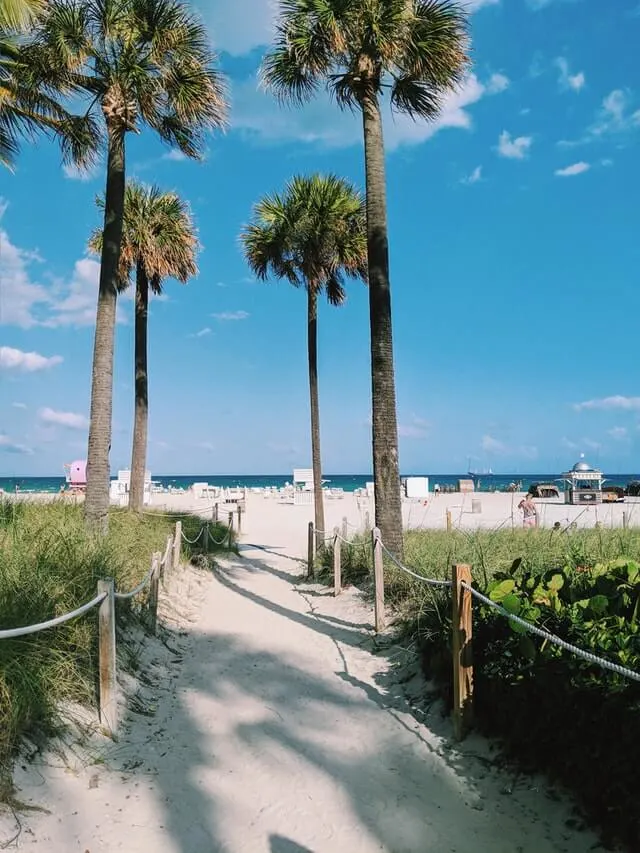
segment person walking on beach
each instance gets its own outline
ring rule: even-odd
[[[523,524],[524,528],[532,528],[537,526],[537,512],[536,507],[532,499],[531,494],[527,494],[525,498],[520,502],[518,506],[523,512]]]

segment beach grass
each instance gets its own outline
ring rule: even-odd
[[[193,540],[203,524],[197,517],[180,514],[146,513],[140,516],[122,509],[111,509],[107,538],[88,538],[83,522],[82,507],[61,500],[49,503],[0,501],[0,626],[4,629],[37,624],[70,611],[95,597],[98,579],[113,578],[117,590],[125,591],[136,586],[148,571],[153,552],[164,551],[168,536],[175,530],[175,521],[180,517],[186,535]],[[10,760],[22,736],[29,735],[32,739],[52,733],[60,723],[59,710],[62,701],[75,701],[95,706],[97,659],[97,614],[93,612],[62,626],[16,639],[0,639],[0,770],[7,777]],[[119,623],[136,617],[146,598],[144,592],[132,603],[119,602],[117,611]],[[217,547],[213,540],[222,540],[226,528],[211,524],[211,551]],[[188,559],[198,552],[198,546],[184,545],[183,558]]]

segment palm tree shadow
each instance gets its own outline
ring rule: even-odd
[[[270,847],[270,853],[314,853],[308,848],[298,844],[290,839],[280,835],[270,835],[269,839]]]

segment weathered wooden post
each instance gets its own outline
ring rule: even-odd
[[[98,580],[97,589],[99,594],[105,593],[105,597],[99,606],[98,619],[99,661],[99,706],[100,720],[111,735],[115,734],[117,726],[117,693],[116,670],[116,652],[114,579]]]
[[[375,608],[375,627],[376,633],[384,630],[386,623],[385,618],[384,599],[385,601],[382,545],[381,534],[377,527],[372,530],[372,546],[373,556]]]
[[[369,510],[365,511],[364,520],[364,525],[365,531],[369,531],[371,528],[370,519],[370,515]]]
[[[447,509],[446,514],[446,528],[447,532],[451,532],[452,530],[452,518],[451,511]]]
[[[308,542],[307,571],[307,577],[312,579],[314,572],[314,565],[315,553],[314,542],[315,538],[314,531],[314,524],[311,520],[308,525]]]
[[[166,555],[166,560],[164,572],[164,577],[167,578],[171,575],[173,567],[173,554],[174,544],[173,537],[174,536],[170,535],[167,540]]]
[[[623,511],[622,516],[622,523],[623,529],[628,529],[628,516],[626,511]]]
[[[240,536],[242,531],[242,508],[239,502],[237,508],[237,535]]]
[[[204,553],[208,555],[209,549],[209,526],[207,521],[203,525],[201,534],[202,536],[202,548]]]
[[[227,545],[228,549],[231,549],[232,536],[233,526],[233,512],[229,512],[228,517],[228,541]]]
[[[334,579],[334,596],[338,596],[341,592],[341,541],[338,527],[334,527],[334,550],[333,557]]]
[[[219,518],[219,506],[217,502],[216,502],[213,507],[212,514],[212,520],[216,523],[218,522]]]
[[[453,720],[454,734],[458,742],[462,740],[471,726],[473,719],[473,673],[472,650],[472,593],[461,584],[472,585],[471,566],[464,564],[454,564],[452,568],[452,625],[453,635],[452,639],[453,665]]]
[[[342,518],[342,535],[345,540],[348,539],[348,520],[346,516]]]
[[[182,521],[178,520],[176,523],[174,539],[173,560],[173,567],[178,568],[180,564],[180,558],[182,538]]]
[[[149,629],[155,636],[157,628],[157,617],[159,593],[159,565],[161,557],[160,553],[153,553],[152,562],[152,566],[148,604],[148,621]]]

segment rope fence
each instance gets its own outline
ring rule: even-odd
[[[220,543],[210,534],[209,523],[205,521],[194,541],[187,538],[182,529],[182,520],[176,520],[174,533],[168,536],[164,552],[153,553],[150,568],[138,585],[128,592],[116,591],[113,579],[98,580],[96,596],[74,610],[38,624],[8,629],[0,629],[0,641],[19,638],[57,627],[85,615],[94,609],[98,608],[98,669],[99,673],[98,704],[100,719],[106,730],[112,735],[116,734],[118,723],[116,664],[116,632],[115,627],[116,601],[131,601],[149,587],[149,593],[143,617],[150,631],[155,635],[157,628],[157,617],[160,579],[167,577],[180,566],[181,546],[183,541],[193,545],[204,535],[204,546],[207,551],[209,540],[219,545],[230,543],[233,526],[233,515],[229,513],[229,527]],[[239,525],[241,516],[239,509],[238,515]]]
[[[383,562],[384,556],[402,572],[427,586],[451,589],[453,635],[452,639],[454,700],[453,713],[454,733],[459,740],[463,739],[471,725],[473,706],[472,617],[472,602],[474,598],[530,633],[593,665],[639,683],[640,673],[574,645],[552,633],[510,612],[474,587],[470,566],[463,564],[453,564],[451,579],[429,578],[405,565],[384,545],[378,528],[373,528],[370,533],[373,565],[375,631],[383,631],[386,624],[384,601],[385,594]],[[334,595],[340,595],[342,563],[341,548],[343,543],[349,546],[356,544],[346,538],[346,526],[341,530],[337,526],[332,534],[316,529],[311,521],[308,527],[308,579],[314,578],[315,557],[319,542],[331,539],[333,544]],[[448,512],[447,529],[451,530]]]

